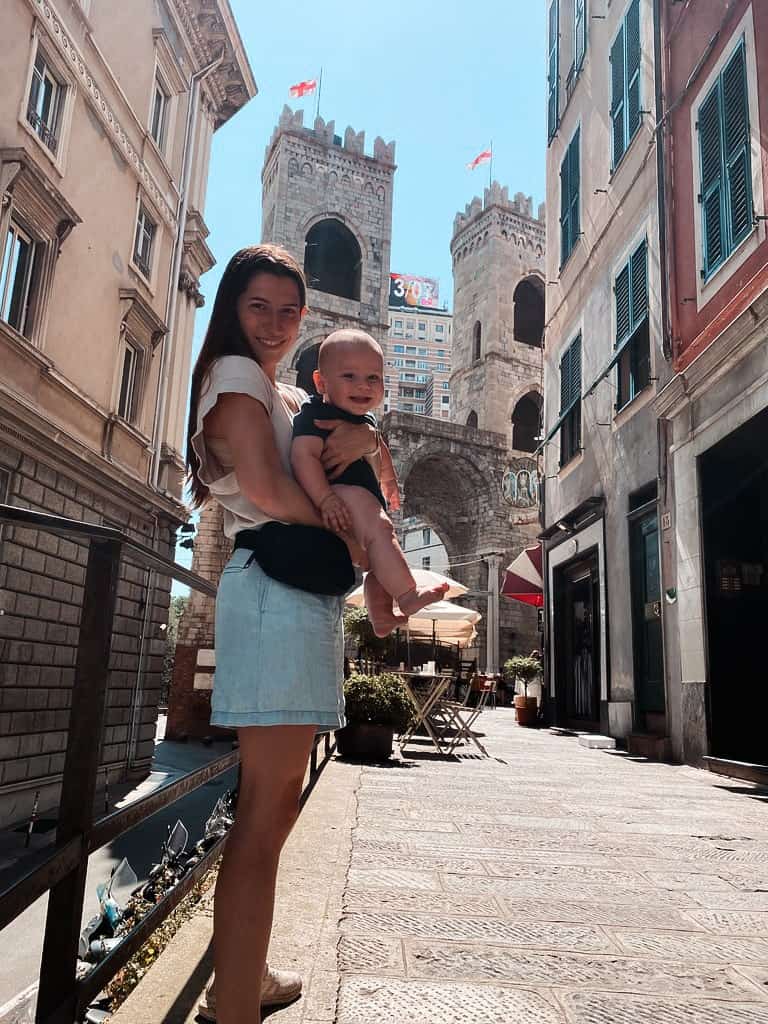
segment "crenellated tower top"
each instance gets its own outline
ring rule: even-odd
[[[345,130],[343,138],[336,134],[335,120],[326,121],[320,116],[316,117],[312,129],[304,125],[304,111],[301,109],[294,111],[286,104],[283,108],[277,125],[266,148],[264,166],[267,167],[272,149],[281,135],[289,133],[305,137],[327,146],[334,146],[350,154],[371,159],[395,167],[395,141],[387,143],[380,137],[375,138],[372,156],[365,153],[365,131],[356,132],[350,125]]]

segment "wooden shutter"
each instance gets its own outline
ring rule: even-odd
[[[701,189],[700,200],[702,208],[703,272],[706,277],[720,262],[724,255],[722,187],[722,148],[720,114],[720,83],[716,82],[699,109],[697,124],[698,128],[701,170]]]
[[[561,358],[560,365],[560,416],[568,409],[570,403],[571,355],[571,345],[564,352]]]
[[[631,330],[630,279],[629,262],[627,263],[616,277],[614,288],[615,292],[616,312],[616,348],[628,337]]]
[[[610,58],[612,149],[612,166],[616,167],[625,149],[625,110],[624,95],[625,73],[624,46],[624,28],[623,23],[611,49]]]
[[[581,335],[579,335],[570,346],[570,365],[569,369],[570,373],[570,400],[569,404],[573,405],[580,400],[581,394]]]
[[[571,250],[570,241],[570,147],[566,152],[561,164],[560,175],[561,201],[561,214],[560,218],[561,230],[561,266],[565,263]]]
[[[570,231],[570,248],[572,251],[580,231],[580,213],[579,209],[580,191],[580,166],[579,162],[580,156],[580,129],[577,129],[569,147],[570,168],[569,173],[570,197],[569,209]]]
[[[548,28],[548,138],[551,139],[557,130],[559,114],[559,5],[558,0],[553,0],[549,7]]]
[[[626,144],[632,139],[640,124],[640,74],[641,52],[639,0],[633,0],[627,13],[624,27],[626,62],[625,76],[626,80]]]
[[[575,0],[575,11],[574,15],[575,27],[575,58],[574,63],[577,71],[581,66],[584,59],[586,47],[586,0]]]
[[[633,333],[648,315],[647,264],[647,249],[646,242],[644,241],[633,254],[630,261],[631,277],[630,299],[631,303],[631,329]]]
[[[722,73],[722,99],[724,155],[727,186],[725,200],[726,221],[729,227],[729,251],[733,249],[752,229],[752,206],[749,113],[745,53],[743,40]]]

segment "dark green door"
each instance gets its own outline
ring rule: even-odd
[[[659,550],[657,513],[655,509],[630,523],[630,542],[635,691],[638,713],[664,713],[665,707],[663,668]]]

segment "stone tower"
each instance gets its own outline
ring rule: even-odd
[[[485,191],[483,202],[477,197],[455,218],[451,248],[454,278],[453,355],[451,385],[452,420],[459,424],[505,435],[510,449],[529,453],[535,450],[542,396],[542,342],[544,322],[544,261],[545,229],[543,204],[534,219],[531,198],[519,193],[510,202],[507,189],[494,181]]]
[[[283,245],[304,267],[309,287],[308,312],[297,347],[280,371],[281,379],[307,387],[307,372],[314,368],[315,347],[330,331],[347,326],[360,326],[383,344],[388,328],[388,302],[395,144],[375,138],[372,157],[365,154],[365,133],[346,128],[343,139],[335,133],[335,124],[316,117],[313,128],[304,127],[302,110],[294,112],[286,105],[267,147],[262,175],[262,240]]]

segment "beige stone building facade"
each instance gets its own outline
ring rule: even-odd
[[[213,264],[203,215],[212,135],[257,92],[228,0],[135,0],[128,5],[91,1],[5,0],[0,37],[0,365],[0,501],[116,527],[167,555],[174,551],[176,529],[187,516],[181,501],[185,418],[194,314],[203,301],[197,279]],[[5,526],[0,547],[0,821],[23,817],[39,789],[43,801],[55,799],[63,762],[87,547],[48,535]],[[127,563],[122,566],[101,764],[111,779],[146,772],[152,754],[169,584]]]
[[[547,232],[547,328],[545,342],[545,436],[542,447],[545,481],[545,592],[548,621],[548,677],[552,716],[557,723],[625,738],[648,731],[663,745],[666,728],[659,569],[661,534],[657,511],[658,445],[654,398],[670,372],[663,348],[655,127],[660,117],[655,97],[653,8],[652,0],[628,0],[609,6],[606,18],[584,20],[584,5],[575,5],[581,21],[574,31],[573,5],[550,5],[550,87],[547,207],[560,215],[549,217]]]

